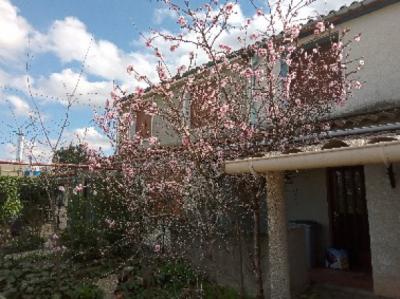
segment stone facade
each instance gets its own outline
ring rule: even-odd
[[[396,164],[394,170],[396,177],[396,188],[391,187],[386,168],[384,165],[365,166],[366,190],[367,203],[368,209],[371,244],[374,290],[376,294],[396,298],[400,298],[400,199],[400,164]]]

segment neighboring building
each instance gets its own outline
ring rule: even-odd
[[[5,164],[0,164],[0,176],[23,176],[23,173],[24,171],[22,166],[17,165],[9,163],[3,163]]]
[[[226,173],[247,173],[252,170],[266,174],[268,184],[275,179],[278,184],[267,186],[267,207],[276,206],[278,211],[268,210],[268,218],[274,218],[280,225],[280,230],[269,231],[269,261],[264,270],[268,281],[265,289],[275,298],[289,298],[290,280],[292,291],[298,291],[311,281],[338,284],[366,289],[378,295],[400,299],[400,104],[400,57],[398,53],[400,46],[400,1],[388,0],[364,0],[329,14],[326,19],[336,24],[338,30],[349,27],[354,34],[362,33],[362,42],[351,47],[353,58],[363,57],[367,65],[360,72],[361,80],[366,82],[365,87],[354,93],[345,106],[337,109],[331,118],[332,128],[321,144],[316,144],[311,152],[268,156],[226,162]],[[324,270],[325,252],[330,247],[345,249],[349,253],[350,271],[334,272]],[[160,134],[164,124],[141,115],[135,128],[146,128],[146,135],[155,135],[166,143],[174,141],[162,139],[169,134]],[[288,221],[311,221],[315,223],[316,231],[315,247],[304,236],[311,236],[298,225],[290,225],[288,235],[286,229]],[[230,257],[221,255],[215,262],[227,272],[234,271]],[[237,287],[237,279],[226,279],[220,276],[216,278]],[[288,180],[280,185],[283,171],[288,171]],[[288,279],[288,267],[290,268],[291,280]],[[285,245],[289,237],[289,248]]]

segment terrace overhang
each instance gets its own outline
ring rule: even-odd
[[[388,167],[394,162],[400,162],[400,140],[393,141],[356,145],[345,147],[329,149],[322,149],[310,148],[305,152],[287,154],[275,153],[269,153],[265,157],[249,158],[225,162],[225,172],[228,174],[237,174],[248,173],[257,174],[265,176],[266,182],[266,196],[268,245],[268,271],[267,275],[269,284],[269,299],[289,299],[292,297],[290,286],[290,270],[288,250],[288,232],[285,195],[284,190],[284,171],[360,165],[375,164],[383,164]]]
[[[396,162],[400,162],[400,141],[391,141],[364,145],[322,150],[313,150],[306,152],[287,154],[271,154],[264,157],[250,158],[225,162],[225,172],[228,174],[253,173],[264,173],[271,172],[321,168],[373,164],[378,164],[382,163],[387,166],[391,163]]]

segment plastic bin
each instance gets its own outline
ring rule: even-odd
[[[303,228],[305,232],[305,239],[307,258],[307,264],[309,268],[309,269],[313,268],[317,266],[318,255],[317,253],[318,243],[317,245],[319,227],[319,223],[315,222],[316,221],[304,220],[296,220],[294,221],[290,221],[290,225],[292,226],[299,227]]]

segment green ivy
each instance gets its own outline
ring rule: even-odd
[[[76,265],[64,263],[55,263],[55,256],[26,256],[28,257],[0,259],[0,297],[20,299],[34,299],[38,298],[43,299],[100,299],[104,298],[103,292],[96,286],[91,283],[90,280],[80,276]]]
[[[5,221],[11,218],[18,216],[18,215],[22,209],[22,203],[20,199],[19,190],[20,182],[21,178],[17,177],[4,176],[0,176],[0,220]]]

